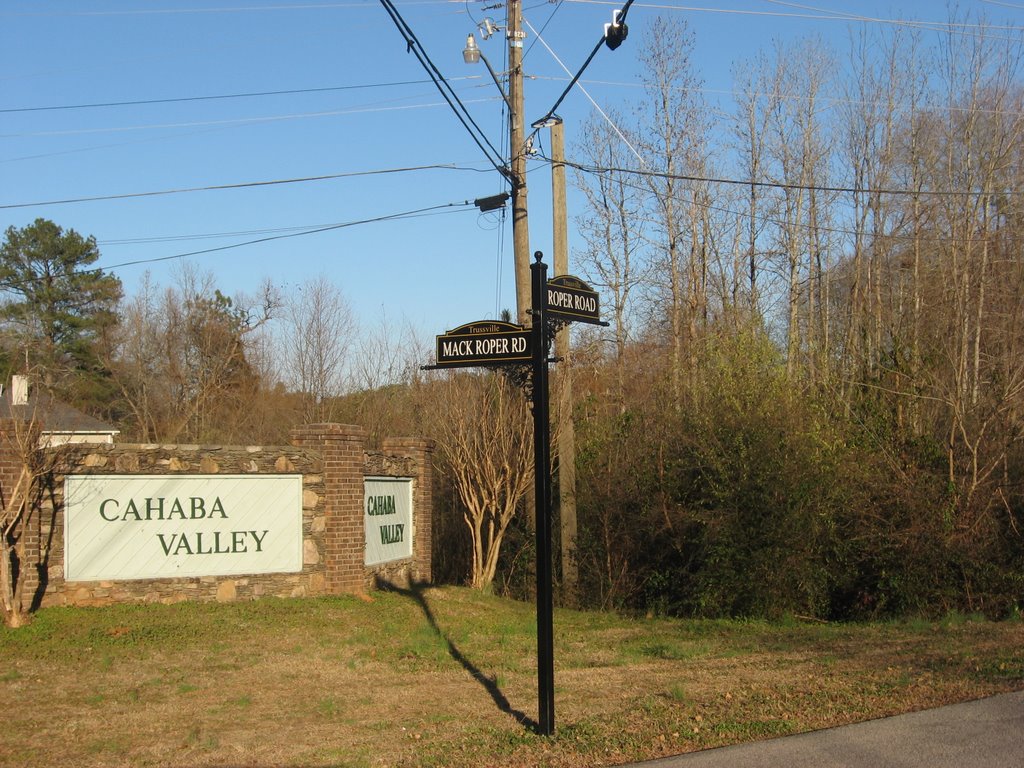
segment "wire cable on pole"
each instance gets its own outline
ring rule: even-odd
[[[701,183],[707,183],[790,190],[812,191],[847,194],[937,197],[966,197],[990,194],[980,190],[922,190],[879,188],[867,188],[802,184],[780,181],[764,181],[709,177],[621,167],[602,167],[574,162],[567,159],[560,162],[581,172],[597,174],[617,173]],[[1024,190],[1014,189],[1000,190],[1000,195],[1016,196],[1022,194]],[[539,154],[538,157],[548,163],[554,163],[553,159]]]
[[[608,39],[607,34],[603,33],[601,37],[590,54],[553,105],[543,117],[533,123],[534,129],[534,134],[540,129],[536,126],[542,125],[555,116],[558,108],[583,74],[602,46]],[[635,0],[627,0],[622,9],[612,14],[616,24],[624,27],[628,11]]]
[[[451,164],[430,165],[329,174],[316,176],[237,183],[141,192],[71,198],[0,205],[0,210],[5,210],[101,201],[117,200],[198,192],[228,190],[314,182],[355,177],[380,175],[427,170],[452,170],[481,172],[480,169],[458,166]]]
[[[0,108],[0,114],[22,113],[67,110],[77,110],[197,102],[254,98],[290,95],[303,95],[354,90],[426,84],[429,80],[410,80],[402,81],[292,89],[189,96],[146,99],[34,106],[30,107]],[[473,79],[468,77],[454,79]]]
[[[333,231],[360,225],[411,218],[427,215],[446,209],[463,210],[475,209],[475,205],[470,201],[461,201],[442,204],[391,214],[312,228],[301,231],[258,238],[231,244],[164,256],[133,260],[81,270],[75,270],[73,274],[98,274],[120,268],[168,261],[236,249],[252,245]],[[53,279],[54,275],[42,275],[4,284],[4,290],[44,280]]]
[[[511,175],[500,153],[494,147],[468,111],[448,82],[431,60],[415,34],[401,15],[391,0],[379,0],[405,41],[407,52],[412,52],[435,85],[442,96],[487,159],[502,176],[511,183]]]

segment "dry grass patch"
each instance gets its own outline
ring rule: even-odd
[[[230,605],[121,606],[102,609],[52,609],[40,612],[30,628],[0,631],[0,697],[7,721],[0,735],[0,766],[432,766],[605,765],[818,728],[1024,688],[1024,623],[969,620],[860,625],[652,620],[632,620],[600,613],[556,612],[556,737],[542,739],[529,729],[536,707],[534,607],[452,587],[403,593],[376,593],[370,603],[352,598],[272,600]]]

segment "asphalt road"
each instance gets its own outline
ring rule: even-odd
[[[1020,768],[1024,765],[1024,691],[954,705],[851,725],[753,743],[715,749],[635,764],[635,768],[740,768],[774,766],[785,768]]]

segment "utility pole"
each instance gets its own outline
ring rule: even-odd
[[[575,546],[577,535],[577,521],[574,424],[573,413],[572,374],[570,362],[570,327],[567,323],[557,333],[555,339],[555,354],[560,360],[558,426],[557,430],[559,507],[563,598],[570,604],[575,604],[578,572],[575,556]],[[551,141],[552,171],[553,264],[555,276],[569,275],[567,225],[566,183],[564,157],[564,124],[560,118],[554,117],[549,123]]]
[[[525,126],[522,59],[523,55],[522,0],[509,0],[507,6],[506,33],[508,41],[509,80],[508,87],[511,112],[510,119],[510,144],[512,184],[513,244],[518,322],[527,327],[533,325],[530,314],[531,296],[531,269],[527,206]]]

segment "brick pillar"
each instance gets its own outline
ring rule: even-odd
[[[417,473],[414,479],[413,509],[413,519],[414,541],[412,578],[424,582],[430,582],[432,578],[432,533],[433,511],[433,453],[435,446],[434,441],[420,438],[387,438],[382,441],[382,449],[385,454],[406,456],[416,459]]]
[[[324,545],[326,591],[330,594],[362,592],[364,587],[365,539],[363,520],[363,472],[367,431],[361,427],[331,423],[304,425],[292,431],[292,443],[297,446],[321,450],[325,495],[324,503],[325,519]]]
[[[24,458],[20,442],[28,441],[34,444],[38,439],[38,428],[25,422],[16,422],[10,419],[1,419],[0,424],[0,503],[5,509],[11,502],[22,470]],[[15,533],[24,545],[24,559],[18,564],[24,579],[22,603],[24,609],[29,610],[37,600],[37,593],[40,587],[40,568],[46,565],[40,562],[40,535],[39,510],[35,508],[35,494],[29,493],[30,507]]]

